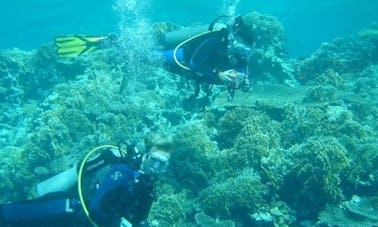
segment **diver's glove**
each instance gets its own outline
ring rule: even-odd
[[[236,71],[232,69],[231,69],[221,72],[220,71],[218,75],[220,80],[226,84],[232,83],[233,79],[234,81],[235,79],[237,75],[236,76]]]
[[[243,83],[246,77],[246,74],[239,72],[233,69],[230,69],[219,73],[218,75],[220,80],[225,84],[227,85],[231,85],[233,84],[237,86],[234,88],[238,88],[239,85]]]
[[[122,217],[120,220],[120,225],[118,226],[123,227],[132,227],[132,225],[126,218]]]

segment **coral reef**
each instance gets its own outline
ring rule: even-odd
[[[192,94],[185,79],[169,73],[157,62],[140,58],[127,62],[129,56],[123,49],[109,48],[72,59],[57,59],[51,44],[34,51],[10,50],[0,52],[0,134],[0,152],[2,156],[0,170],[0,202],[33,198],[35,184],[75,164],[92,148],[102,144],[115,144],[122,140],[128,141],[141,140],[152,131],[172,135],[175,145],[168,174],[157,182],[156,189],[158,197],[151,209],[149,220],[152,226],[335,226],[347,223],[352,226],[377,226],[378,168],[378,101],[377,29],[374,25],[354,35],[323,44],[317,51],[304,59],[291,59],[285,52],[285,33],[282,24],[274,17],[258,13],[250,13],[243,17],[247,25],[253,30],[256,42],[255,50],[250,57],[254,85],[250,92],[242,93],[238,102],[215,102],[203,109],[203,100],[185,100]],[[173,24],[161,23],[155,25],[156,39],[161,41],[163,33],[182,28]],[[225,94],[219,89],[212,94],[211,101]],[[274,86],[278,81],[283,86]],[[284,84],[292,85],[288,90]],[[298,87],[295,80],[302,84]]]
[[[202,212],[195,214],[195,218],[196,224],[198,224],[200,226],[219,227],[235,227],[235,223],[229,220],[224,220],[216,219],[216,220]]]
[[[284,42],[286,38],[283,25],[274,17],[269,15],[261,14],[257,12],[253,12],[243,16],[243,19],[246,24],[251,27],[256,41],[256,45],[260,47],[269,48],[275,48],[275,55],[281,55],[284,51]]]
[[[246,123],[245,122],[250,118],[254,116],[254,112],[249,110],[250,109],[242,108],[237,108],[231,110],[227,112],[220,118],[219,123],[219,140],[218,144],[223,148],[229,148],[233,146],[234,144],[235,139],[242,129]]]
[[[303,212],[299,216],[313,215],[313,213],[307,215],[306,210],[319,211],[324,207],[327,202],[337,201],[343,198],[341,186],[341,179],[350,166],[347,156],[347,151],[336,139],[331,137],[319,138],[314,137],[307,140],[300,146],[293,149],[291,153],[293,166],[285,178],[284,186],[281,189],[281,195],[284,200],[288,202],[290,206],[297,207],[297,210]],[[304,205],[307,209],[301,209]]]
[[[199,197],[199,203],[204,212],[215,217],[222,217],[228,219],[234,217],[240,217],[254,211],[262,205],[263,197],[267,192],[266,187],[262,184],[259,176],[251,170],[246,169],[241,174],[234,178],[230,178],[223,182],[218,182],[213,184],[200,192]]]
[[[376,198],[371,199],[363,197],[353,196],[351,200],[343,202],[340,206],[331,205],[327,207],[324,211],[320,213],[319,221],[317,224],[320,226],[324,225],[331,226],[343,226],[345,225],[350,226],[363,227],[378,226],[378,212],[377,207],[378,203]]]
[[[302,61],[298,63],[295,71],[296,79],[304,83],[315,79],[322,74],[330,70],[331,70],[340,74],[360,72],[370,65],[378,62],[378,57],[375,53],[377,48],[376,44],[369,39],[360,38],[355,36],[350,37],[342,38],[337,38],[331,43],[325,43],[314,53]]]
[[[336,91],[336,89],[335,88],[331,86],[326,86],[321,85],[317,86],[311,87],[307,90],[306,98],[306,101],[318,102],[322,102],[331,101],[335,100],[336,96],[335,97]]]
[[[252,75],[260,81],[275,81],[282,82],[286,80],[292,80],[293,78],[292,62],[285,51],[285,45],[286,35],[282,24],[275,17],[254,12],[243,16],[245,23],[252,28],[256,43],[254,52],[250,55],[250,67]]]
[[[295,219],[289,207],[284,203],[280,201],[268,205],[270,206],[267,207],[262,209],[260,207],[259,211],[252,214],[250,216],[253,220],[253,224],[256,226],[291,226]]]
[[[159,196],[157,200],[153,205],[150,212],[149,217],[149,221],[157,226],[170,226],[185,222],[188,211],[192,209],[189,205],[189,202],[182,202],[188,200],[187,196],[183,192],[178,194],[166,194]]]
[[[171,165],[175,177],[179,183],[196,193],[201,189],[208,186],[210,178],[213,174],[213,170],[207,161],[207,155],[216,149],[215,143],[211,141],[206,128],[201,127],[200,122],[195,122],[180,126],[178,132],[174,138],[176,147],[175,152],[172,156],[172,161]]]
[[[277,148],[280,139],[278,133],[278,128],[273,121],[268,120],[264,115],[256,115],[247,121],[245,125],[236,139],[235,143],[234,148],[245,160],[247,166],[251,166],[255,169],[259,169],[261,165],[261,161],[263,157],[268,157],[269,153],[273,148]],[[262,125],[266,125],[266,127],[261,127]]]

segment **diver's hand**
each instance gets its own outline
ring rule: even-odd
[[[230,69],[219,73],[219,78],[224,84],[228,85],[232,85],[241,86],[239,85],[244,84],[248,81],[246,81],[247,75],[244,73],[236,71],[237,70]]]
[[[122,217],[120,221],[120,227],[132,227],[132,225],[126,218]]]
[[[227,84],[232,82],[236,79],[237,75],[237,72],[235,70],[231,69],[221,72],[219,72],[218,77],[219,75],[219,79],[223,82]]]

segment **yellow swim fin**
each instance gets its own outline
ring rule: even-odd
[[[55,39],[55,43],[58,49],[57,50],[57,54],[59,58],[68,58],[75,57],[81,55],[90,53],[94,51],[103,47],[102,44],[103,44],[105,40],[109,38],[109,36],[96,36],[76,35],[73,35],[69,36],[64,36],[56,37]]]

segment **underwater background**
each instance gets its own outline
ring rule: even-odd
[[[103,144],[115,144],[121,140],[141,140],[151,132],[172,136],[176,146],[172,159],[169,173],[156,184],[158,197],[151,209],[149,220],[154,226],[378,226],[378,24],[378,2],[365,0],[333,1],[226,1],[139,1],[133,0],[95,1],[52,0],[48,1],[4,0],[0,8],[0,156],[0,199],[2,203],[35,198],[35,184],[44,180],[72,166],[94,147]],[[154,33],[196,24],[206,24],[221,14],[242,15],[258,38],[250,59],[252,89],[248,92],[237,91],[233,102],[227,101],[227,90],[221,86],[214,87],[210,105],[203,108],[205,93],[196,100],[187,101],[193,90],[190,83],[183,77],[167,72],[159,62],[148,62],[150,50],[157,46]],[[113,33],[119,36],[120,45],[71,59],[58,59],[53,41],[55,36],[71,34],[88,34],[95,35]]]
[[[378,15],[378,2],[370,0],[350,0],[346,1],[338,0],[310,0],[305,2],[298,0],[258,0],[254,1],[240,0],[215,0],[209,1],[187,0],[172,1],[168,0],[150,0],[143,4],[146,11],[142,13],[152,22],[161,21],[169,21],[184,25],[188,25],[194,22],[210,23],[217,15],[227,14],[228,6],[235,5],[238,14],[243,14],[253,11],[274,15],[283,25],[288,36],[287,49],[291,56],[300,56],[307,55],[317,49],[322,42],[328,42],[337,37],[341,37],[357,31],[363,28],[372,21],[377,21]],[[0,9],[0,29],[1,33],[0,40],[0,49],[15,47],[23,49],[32,49],[50,41],[56,36],[64,34],[101,34],[113,33],[118,26],[119,16],[114,11],[114,5],[112,0],[48,0],[33,1],[23,0],[3,0]]]

